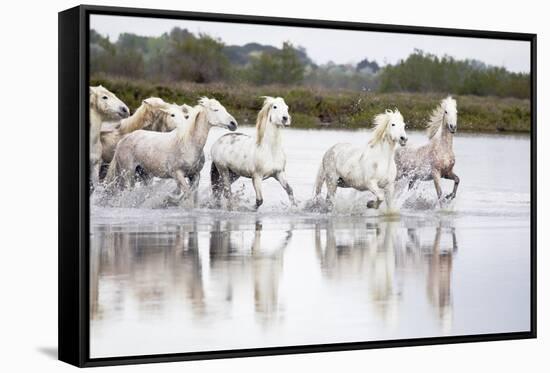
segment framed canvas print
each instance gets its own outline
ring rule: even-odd
[[[513,33],[90,6],[80,6],[59,13],[59,359],[81,367],[121,364],[528,338],[536,337],[536,34]]]

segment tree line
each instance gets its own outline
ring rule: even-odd
[[[403,60],[394,65],[379,66],[376,62],[365,59],[357,64],[329,64],[317,65],[308,56],[306,50],[286,42],[279,48],[252,43],[241,46],[226,46],[222,40],[203,34],[196,35],[185,29],[176,28],[158,37],[146,37],[128,33],[122,33],[114,43],[94,30],[90,31],[90,67],[92,76],[110,76],[159,82],[230,83],[235,84],[295,86],[382,92],[436,92],[469,95],[530,98],[530,74],[509,72],[505,68],[489,66],[477,60],[458,60],[448,56],[440,57],[417,50]]]

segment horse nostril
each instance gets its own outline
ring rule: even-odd
[[[129,110],[125,107],[121,107],[121,111],[124,113],[127,113],[128,111]]]
[[[407,138],[403,136],[400,137],[401,141],[407,141]]]
[[[287,116],[283,116],[282,118],[283,122],[287,122],[288,121],[288,117]]]

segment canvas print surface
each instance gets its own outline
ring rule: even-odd
[[[90,110],[90,358],[370,341],[528,331],[530,327],[530,42],[473,38],[98,15],[91,15],[89,32]]]

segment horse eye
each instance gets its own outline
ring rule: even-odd
[[[395,123],[392,123],[392,126],[395,126]]]
[[[107,96],[103,96],[102,98],[103,100],[107,100],[109,98]]]
[[[273,106],[273,109],[277,109],[277,106]]]
[[[171,117],[175,117],[175,114],[171,114]]]
[[[445,109],[445,114],[449,114],[448,113]]]

